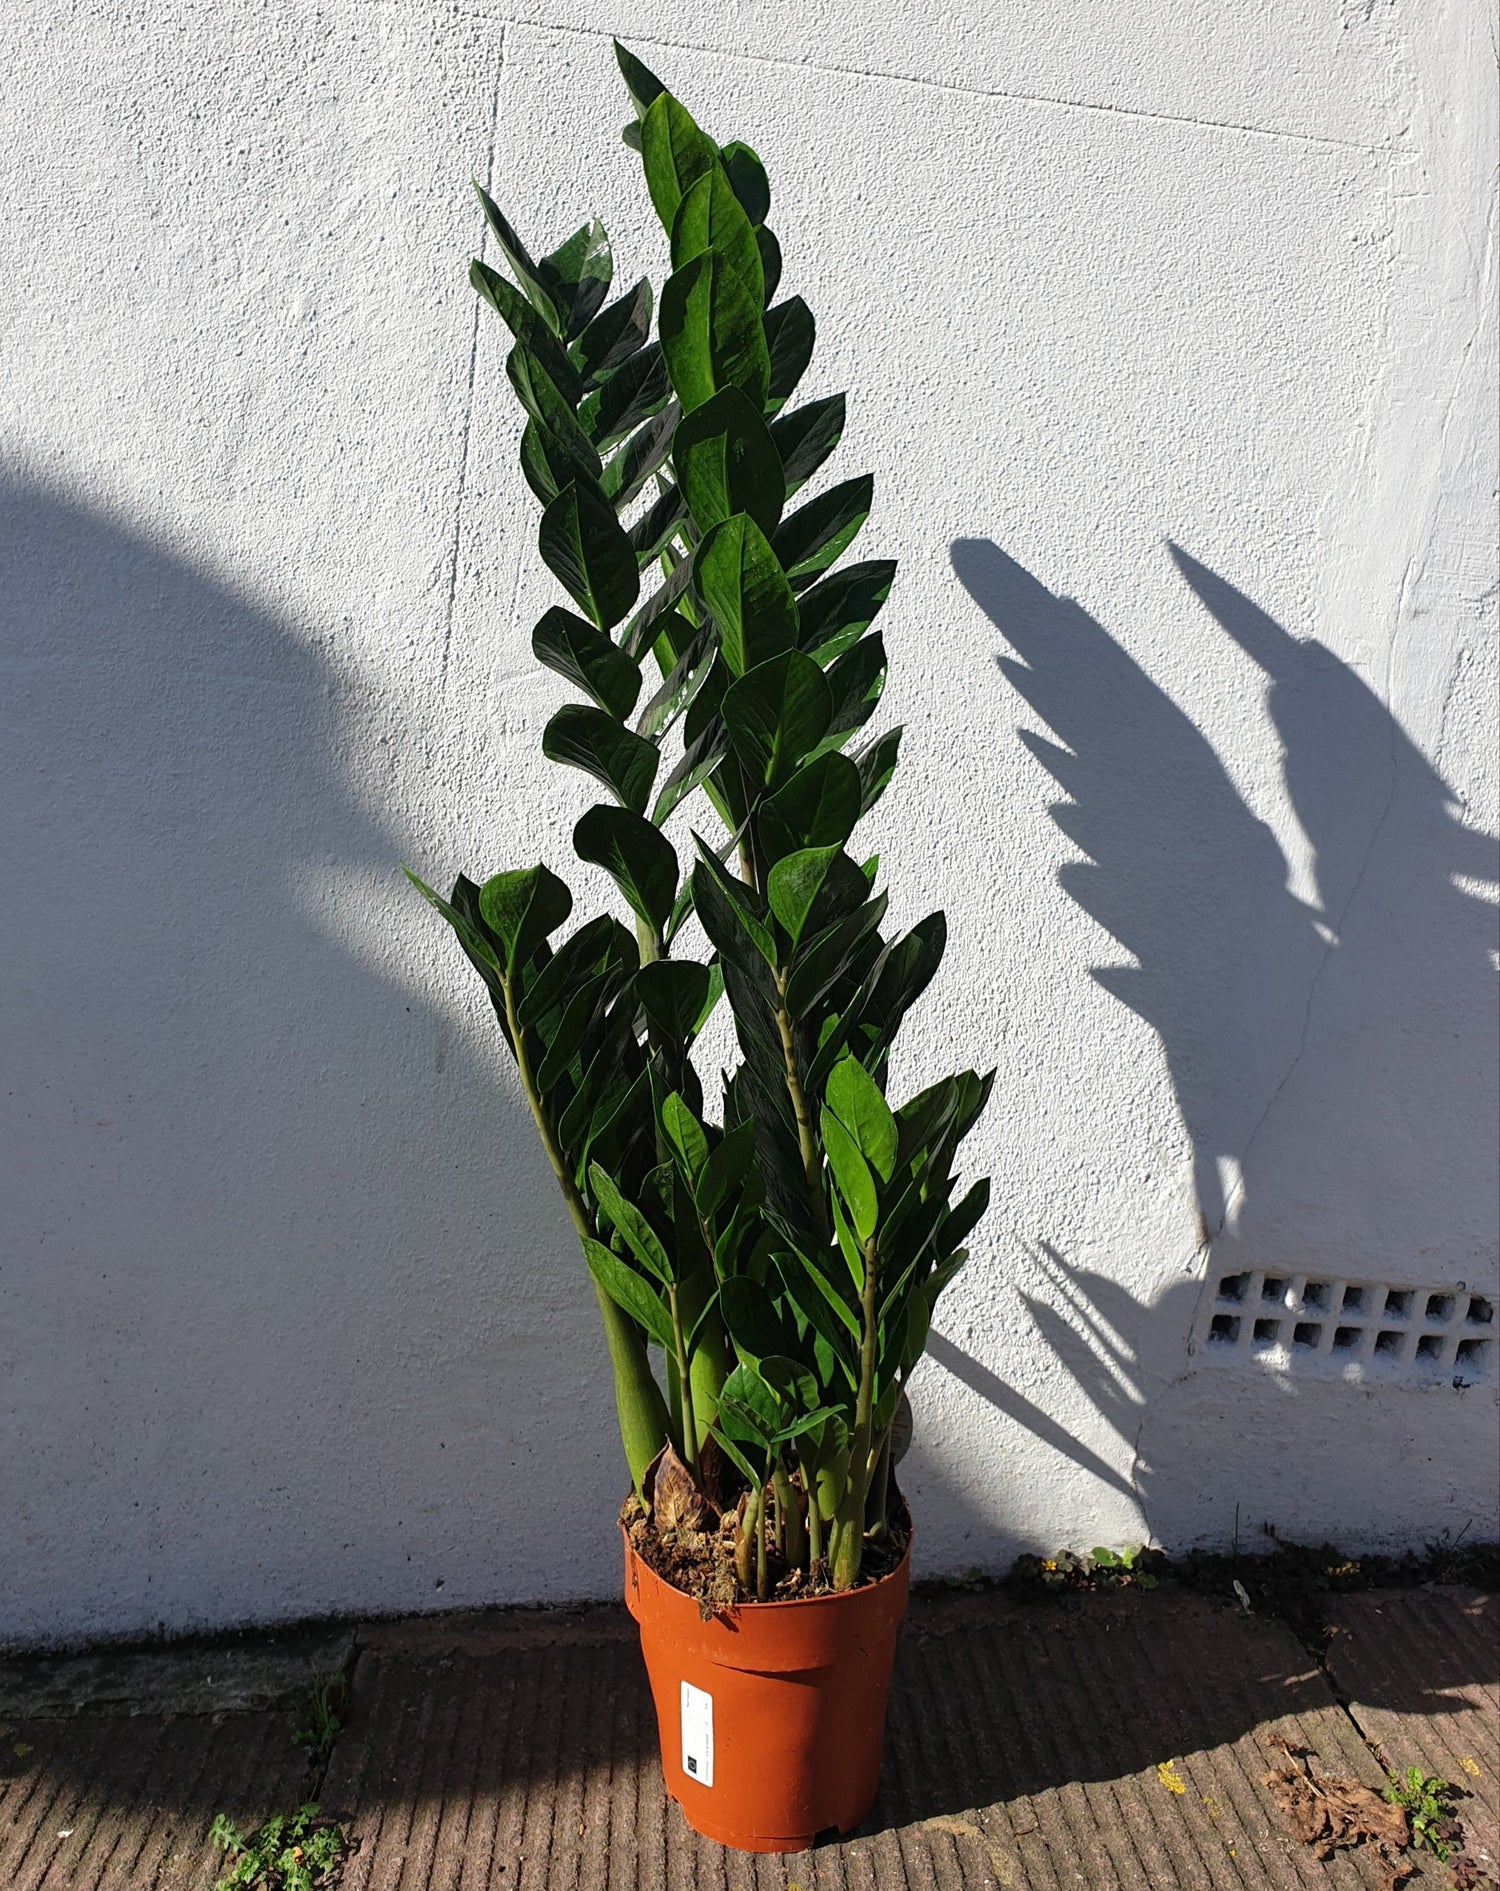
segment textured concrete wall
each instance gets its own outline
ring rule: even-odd
[[[1495,1531],[1495,1384],[1414,1390],[1190,1353],[1201,1283],[1231,1270],[1495,1288],[1494,747],[1494,53],[1479,0],[1024,7],[1011,0],[811,8],[805,0],[478,4],[12,0],[0,20],[6,86],[0,550],[4,693],[4,1247],[0,1259],[0,1636],[21,1639],[610,1592],[621,1472],[591,1297],[510,1071],[456,953],[395,872],[572,862],[566,834],[590,790],[537,751],[562,687],[529,659],[528,628],[554,593],[537,559],[498,324],[479,318],[465,281],[477,172],[536,242],[603,215],[625,279],[663,264],[607,42],[618,29],[721,137],[746,136],[768,161],[788,277],[821,325],[808,391],[851,390],[839,472],[878,475],[866,553],[903,561],[884,625],[895,668],[881,715],[908,726],[899,784],[870,820],[902,923],[945,905],[953,939],[941,982],[907,1032],[897,1089],[961,1063],[1000,1070],[971,1165],[995,1175],[995,1204],[915,1388],[917,1441],[904,1469],[926,1569],[1003,1565],[1022,1546],[1220,1542],[1261,1525],[1363,1545]]]

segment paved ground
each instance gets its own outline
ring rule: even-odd
[[[217,1868],[205,1835],[216,1811],[247,1823],[309,1795],[346,1822],[356,1845],[344,1891],[756,1891],[978,1891],[1271,1891],[1384,1886],[1377,1860],[1358,1850],[1323,1864],[1291,1839],[1264,1784],[1270,1738],[1281,1733],[1329,1773],[1384,1783],[1374,1744],[1393,1765],[1421,1764],[1470,1790],[1462,1811],[1477,1853],[1500,1878],[1500,1621],[1493,1598],[1431,1589],[1330,1600],[1331,1646],[1325,1670],[1283,1624],[1194,1596],[1138,1593],[1031,1606],[991,1593],[914,1599],[900,1645],[881,1798],[859,1834],[797,1857],[748,1859],[697,1839],[663,1797],[649,1700],[629,1618],[609,1607],[564,1614],[505,1612],[370,1626],[310,1643],[281,1640],[153,1657],[149,1670],[116,1661],[11,1665],[0,1679],[0,1887],[23,1891],[209,1891]],[[353,1672],[347,1723],[321,1768],[291,1746],[290,1684],[348,1657]],[[1412,1886],[1444,1886],[1448,1874],[1429,1863]]]

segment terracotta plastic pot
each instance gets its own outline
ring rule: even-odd
[[[896,1635],[908,1599],[909,1549],[898,1568],[875,1583],[843,1594],[742,1606],[704,1620],[695,1601],[660,1578],[635,1553],[625,1537],[625,1599],[637,1623],[656,1709],[666,1787],[695,1831],[728,1846],[751,1852],[802,1851],[828,1830],[848,1831],[867,1814],[877,1790],[888,1686]]]

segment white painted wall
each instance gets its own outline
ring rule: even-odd
[[[0,1258],[0,1637],[22,1640],[611,1592],[621,1475],[591,1297],[506,1062],[455,952],[395,872],[572,862],[566,836],[590,789],[537,751],[562,687],[529,659],[528,629],[547,601],[497,324],[479,319],[465,281],[477,171],[537,242],[601,212],[626,272],[662,265],[606,36],[618,29],[722,137],[746,136],[769,163],[788,276],[821,323],[810,391],[851,390],[840,472],[879,475],[867,553],[903,561],[885,623],[907,761],[872,824],[902,922],[944,904],[953,941],[940,986],[909,1028],[897,1085],[967,1062],[1000,1070],[972,1165],[994,1173],[996,1204],[917,1386],[917,1443],[904,1469],[926,1570],[1002,1566],[1023,1546],[1222,1542],[1261,1523],[1358,1547],[1496,1530],[1495,1389],[1410,1391],[1207,1365],[1187,1350],[1202,1277],[1240,1267],[1494,1287],[1494,699],[1494,43],[1479,0],[1023,5],[594,0],[470,2],[12,0],[0,16],[6,87],[0,565],[5,720],[3,1254]],[[1208,610],[1169,557],[1169,539],[1242,595]]]

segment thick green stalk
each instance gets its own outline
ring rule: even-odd
[[[783,1053],[785,1080],[795,1119],[807,1198],[813,1226],[820,1239],[826,1242],[830,1234],[822,1188],[822,1159],[809,1103],[801,1081],[793,1024],[784,1004],[788,969],[778,968],[775,979],[778,1002],[775,1016]]]
[[[680,1310],[678,1288],[673,1284],[668,1290],[668,1295],[681,1408],[682,1457],[687,1467],[696,1476],[699,1466],[699,1443],[694,1408],[694,1399],[684,1325]]]
[[[768,1573],[764,1521],[766,1497],[769,1486],[764,1484],[757,1489],[755,1508],[756,1523],[755,1534],[756,1566],[756,1599],[764,1602],[768,1595]]]
[[[864,1272],[861,1294],[861,1355],[854,1428],[850,1449],[849,1481],[836,1518],[837,1533],[830,1574],[835,1590],[851,1588],[859,1573],[865,1525],[865,1506],[870,1484],[874,1377],[878,1342],[877,1315],[878,1268],[874,1235],[861,1244]]]
[[[669,1434],[666,1404],[651,1372],[645,1341],[639,1328],[594,1281],[610,1355],[620,1433],[632,1481],[641,1496],[644,1474]],[[543,1146],[580,1239],[597,1239],[597,1230],[554,1136],[531,1066],[511,979],[503,982],[507,1020],[521,1080]]]
[[[891,1429],[888,1425],[875,1451],[871,1487],[868,1500],[869,1521],[869,1534],[873,1540],[884,1536],[888,1525],[888,1502],[891,1462]]]
[[[798,1568],[803,1566],[806,1545],[802,1514],[796,1490],[784,1465],[778,1462],[774,1474],[779,1530],[779,1545],[782,1554],[790,1566]]]

